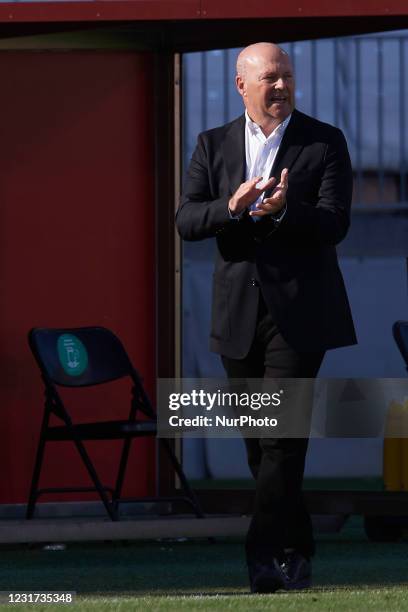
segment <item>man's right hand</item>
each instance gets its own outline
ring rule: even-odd
[[[276,180],[273,176],[258,189],[257,185],[263,178],[259,176],[242,183],[230,199],[228,206],[229,210],[232,215],[238,215],[245,209],[252,205],[259,197],[262,193],[273,186]]]

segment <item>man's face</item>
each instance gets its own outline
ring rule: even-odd
[[[237,75],[237,89],[242,96],[249,115],[253,121],[260,124],[271,121],[279,125],[294,109],[295,84],[292,65],[288,55],[271,52],[257,55],[251,58],[246,64],[246,69],[243,77]]]

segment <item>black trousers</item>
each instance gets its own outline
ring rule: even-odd
[[[286,548],[293,548],[307,558],[313,555],[315,549],[311,521],[303,501],[302,485],[308,438],[245,438],[245,442],[249,466],[256,481],[256,491],[253,515],[246,541],[246,551],[248,564],[257,561],[269,563],[272,557],[282,558]],[[222,356],[222,362],[229,378],[315,378],[324,356],[324,351],[316,352],[298,352],[288,345],[281,335],[260,294],[256,334],[249,353],[244,359],[233,359]],[[304,410],[309,416],[310,423],[312,408],[312,401],[307,401]]]

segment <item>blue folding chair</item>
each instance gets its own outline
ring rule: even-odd
[[[204,517],[200,505],[168,440],[158,439],[167,453],[186,496],[170,497],[161,496],[125,499],[121,495],[132,439],[147,436],[155,436],[157,432],[156,415],[142,384],[140,376],[132,364],[120,340],[108,329],[101,327],[84,327],[80,328],[50,329],[34,328],[29,333],[29,345],[39,367],[45,387],[45,402],[43,419],[30,490],[26,518],[32,519],[38,496],[47,493],[97,491],[112,521],[119,520],[119,504],[123,501],[166,502],[184,501],[192,508],[197,517]],[[80,423],[74,422],[59,392],[57,387],[83,388],[112,382],[127,376],[131,381],[130,398],[130,410],[124,420],[116,420]],[[56,487],[44,489],[38,488],[46,443],[68,440],[74,443],[93,483],[93,487]],[[103,485],[84,445],[85,440],[124,440],[115,485],[111,487]],[[61,424],[50,425],[51,416],[56,417]]]

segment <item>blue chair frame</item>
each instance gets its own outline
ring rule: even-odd
[[[405,362],[406,367],[408,371],[408,321],[396,321],[393,325],[392,331],[394,339]]]

